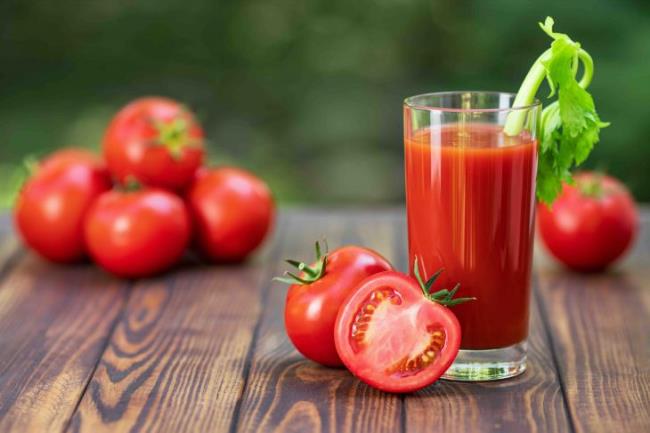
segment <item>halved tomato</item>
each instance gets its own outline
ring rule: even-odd
[[[425,284],[418,276],[419,281],[398,272],[388,271],[368,276],[342,305],[337,317],[335,328],[335,341],[338,354],[345,365],[353,374],[366,383],[381,390],[399,393],[415,391],[433,383],[449,368],[458,353],[461,339],[461,329],[458,321],[447,305],[455,305],[471,298],[452,299],[458,288],[428,293],[439,272]]]

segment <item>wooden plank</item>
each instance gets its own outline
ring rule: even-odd
[[[250,373],[238,417],[233,424],[232,431],[247,432],[395,432],[401,431],[401,397],[374,390],[354,378],[345,370],[325,368],[303,358],[297,353],[286,337],[283,322],[283,313],[287,287],[281,283],[269,282],[265,306],[252,355]],[[393,245],[393,219],[386,213],[297,212],[293,214],[290,222],[291,230],[287,235],[286,242],[276,260],[275,274],[280,275],[287,267],[280,262],[280,258],[291,257],[305,259],[313,257],[313,241],[324,234],[332,248],[348,243],[360,243],[386,254],[387,258],[392,259]]]
[[[101,354],[116,318],[123,306],[126,293],[123,282],[115,280],[88,264],[65,267],[48,264],[26,252],[16,259],[15,267],[6,271],[6,276],[0,284],[0,431],[43,432],[62,431],[71,417]]]
[[[267,269],[274,242],[269,242],[262,254],[245,265],[220,266],[206,265],[185,266],[172,274],[136,284],[130,299],[75,415],[68,430],[78,432],[134,432],[147,431],[166,432],[202,431],[220,432],[229,430],[232,414],[243,389],[245,360],[261,308],[260,283],[270,278]]]
[[[540,265],[540,293],[551,331],[554,353],[557,358],[571,416],[576,432],[650,432],[650,340],[648,333],[650,322],[650,214],[644,212],[641,236],[632,255],[618,267],[604,274],[587,275],[572,273],[547,260]]]

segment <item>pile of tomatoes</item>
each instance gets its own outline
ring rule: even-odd
[[[298,269],[298,273],[286,272],[286,278],[278,279],[290,284],[285,305],[285,325],[288,336],[298,351],[311,360],[330,367],[345,366],[358,378],[372,386],[388,392],[411,392],[429,385],[437,380],[449,367],[458,354],[461,338],[461,329],[458,321],[449,307],[474,298],[454,298],[459,286],[451,290],[441,289],[434,292],[433,287],[440,272],[433,275],[426,281],[421,277],[416,261],[412,278],[394,270],[390,263],[377,252],[357,246],[345,246],[323,255],[319,243],[316,243],[316,261],[310,265],[292,260],[287,261]]]
[[[108,126],[103,139],[103,158],[83,149],[68,148],[56,152],[37,164],[20,192],[14,212],[16,226],[26,244],[43,257],[54,262],[67,263],[79,261],[89,256],[105,270],[122,277],[132,278],[145,277],[162,272],[177,263],[191,243],[207,258],[215,262],[234,262],[243,260],[262,243],[273,223],[275,207],[271,192],[264,182],[247,171],[232,167],[204,168],[204,132],[192,113],[178,102],[166,98],[152,97],[135,100],[117,113]]]

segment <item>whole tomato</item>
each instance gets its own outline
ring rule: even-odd
[[[538,207],[538,220],[539,232],[544,244],[553,256],[570,268],[581,271],[594,271],[601,270],[620,257],[631,245],[638,231],[638,215],[633,198],[623,184],[610,176],[588,172],[582,172],[574,175],[575,185],[564,185],[561,194],[550,209],[541,203]]]
[[[115,190],[104,193],[94,204],[88,212],[85,221],[85,236],[89,252],[93,259],[106,270],[118,276],[132,278],[149,276],[161,272],[176,263],[181,257],[190,239],[191,229],[189,216],[183,202],[178,196],[161,189],[142,189],[134,191],[123,191]]]
[[[264,182],[245,170],[229,167],[200,170],[194,182],[190,187],[187,194],[187,201],[193,218],[196,242],[203,253],[212,260],[219,262],[236,262],[245,259],[254,249],[260,245],[268,233],[274,219],[275,207],[271,192]]]
[[[90,152],[78,149],[64,149],[51,155],[35,167],[34,173],[23,186],[19,194],[14,210],[14,217],[17,229],[25,243],[40,255],[49,260],[62,263],[78,261],[84,257],[86,251],[83,233],[83,224],[84,216],[95,199],[111,188],[110,175],[97,157]]]
[[[339,309],[346,298],[365,278],[383,271],[392,270],[390,263],[379,254],[371,250],[356,246],[344,246],[322,256],[320,245],[316,242],[316,262],[310,266],[291,260],[287,261],[299,269],[300,275],[287,273],[288,278],[278,279],[291,284],[287,294],[285,310],[285,328],[290,339],[298,351],[307,358],[327,366],[339,366],[343,364],[336,350],[334,335],[335,322]]]
[[[119,182],[124,183],[133,178],[145,185],[164,188],[177,191],[184,189],[193,179],[194,174],[201,164],[204,156],[203,143],[203,131],[191,112],[178,103],[170,99],[158,97],[148,97],[133,101],[118,112],[109,125],[103,140],[103,153],[109,169]]]

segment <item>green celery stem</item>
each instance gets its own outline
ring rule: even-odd
[[[548,49],[537,59],[524,79],[518,91],[512,106],[515,107],[525,107],[529,106],[534,102],[536,93],[546,76],[546,70],[543,64],[551,55],[551,49]],[[516,136],[520,134],[524,126],[528,110],[523,109],[510,112],[504,126],[504,133],[509,136]],[[580,48],[578,56],[579,60],[583,63],[584,70],[583,75],[579,83],[581,87],[586,89],[591,82],[593,75],[593,61],[590,55],[585,51]]]
[[[546,76],[546,70],[542,63],[551,55],[550,49],[542,54],[535,62],[524,79],[518,91],[514,101],[512,107],[525,107],[531,105],[540,86]],[[516,136],[520,134],[524,125],[528,110],[514,110],[509,113],[504,126],[504,133],[509,136]]]

